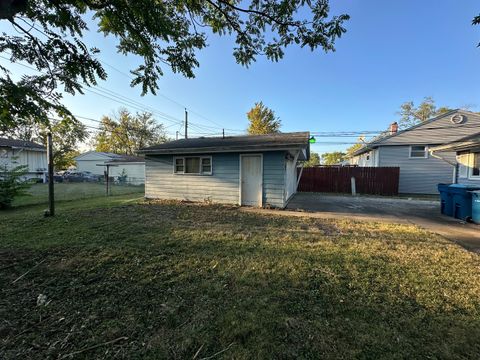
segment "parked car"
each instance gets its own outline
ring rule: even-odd
[[[54,182],[61,183],[64,181],[64,177],[63,177],[62,173],[58,172],[59,173],[54,173],[53,180],[54,178]],[[49,176],[47,172],[46,177],[46,182],[50,181],[49,180]],[[42,178],[41,180],[40,178],[40,182],[43,182]]]
[[[78,171],[70,171],[65,173],[63,177],[66,182],[94,182],[98,181],[100,177],[99,176],[87,171],[82,172]]]

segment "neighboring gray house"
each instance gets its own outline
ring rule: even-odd
[[[480,132],[476,133],[447,144],[435,147],[430,150],[433,155],[443,157],[445,153],[456,152],[455,173],[455,183],[470,185],[480,185]]]
[[[460,139],[480,130],[480,115],[472,112],[461,110],[453,110],[405,130],[399,131],[395,123],[391,126],[389,135],[372,141],[356,152],[349,163],[360,166],[387,167],[400,167],[399,193],[437,194],[437,183],[452,183],[454,178],[455,151],[443,153],[441,158],[429,152],[430,148]]]
[[[142,149],[138,152],[145,154],[146,170],[145,198],[153,198],[199,201],[256,206],[271,206],[283,208],[296,191],[297,185],[297,162],[309,159],[309,132],[299,133],[282,133],[266,135],[184,139],[173,141]]]

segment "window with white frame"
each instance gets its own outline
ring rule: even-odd
[[[471,176],[474,177],[480,177],[480,153],[476,152],[478,153],[473,153],[471,154],[472,158],[472,165]]]
[[[211,157],[191,156],[186,157],[175,157],[174,162],[174,173],[179,174],[187,174],[208,175],[212,175],[212,162]]]
[[[410,149],[410,158],[427,158],[428,152],[427,146],[411,146]]]
[[[469,155],[470,154],[466,153],[464,154],[460,154],[457,156],[458,170],[458,177],[461,178],[466,178],[468,177],[469,163]]]

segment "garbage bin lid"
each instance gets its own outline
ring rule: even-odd
[[[453,184],[448,187],[455,188],[456,188],[468,190],[480,190],[480,185],[476,186],[475,185],[457,184]]]

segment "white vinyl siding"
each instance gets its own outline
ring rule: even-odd
[[[480,180],[480,152],[472,152],[468,153],[462,153],[457,155],[458,169],[458,183],[463,184],[467,184],[478,185]]]
[[[45,150],[15,149],[3,147],[0,150],[0,166],[5,166],[10,169],[22,165],[28,166],[25,178],[43,178],[43,177],[47,170],[47,158]]]
[[[360,167],[379,167],[378,149],[374,149],[370,151],[362,154],[351,159],[351,163],[352,165],[356,165]]]

